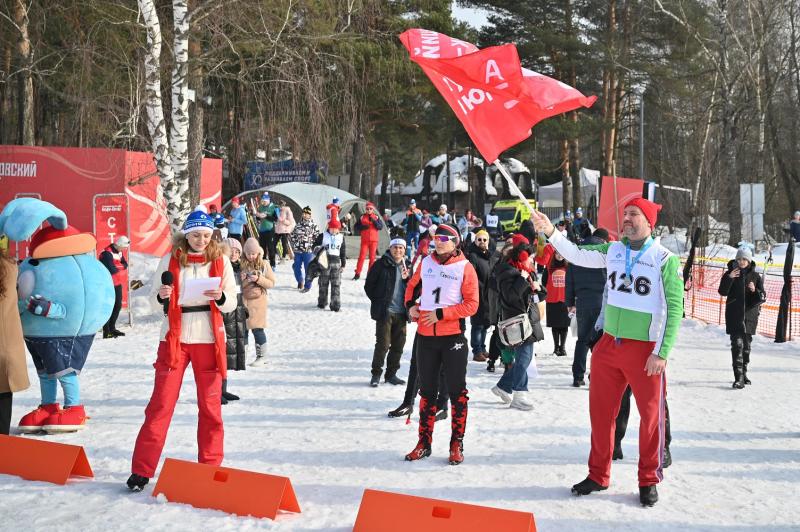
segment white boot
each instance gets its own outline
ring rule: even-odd
[[[512,396],[497,386],[494,386],[491,390],[493,394],[499,397],[503,402],[503,403],[508,404],[512,403]]]
[[[510,408],[515,408],[520,410],[527,411],[532,410],[534,406],[532,402],[529,399],[527,391],[513,391],[513,399],[510,404]]]
[[[266,357],[266,344],[256,344],[256,359],[248,366],[253,367],[258,367],[266,365],[267,362]]]

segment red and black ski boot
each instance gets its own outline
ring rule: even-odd
[[[463,462],[463,442],[466,425],[468,409],[468,399],[467,391],[465,388],[455,400],[451,400],[451,439],[449,461],[450,465],[457,465]]]
[[[425,398],[421,396],[419,410],[419,441],[415,448],[405,456],[405,461],[416,461],[427,457],[431,455],[431,448],[432,438],[437,408],[435,403],[431,403]]]

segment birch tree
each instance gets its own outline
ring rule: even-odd
[[[188,155],[188,134],[189,126],[188,103],[188,55],[189,15],[186,0],[172,0],[173,9],[174,39],[173,45],[174,61],[171,79],[171,117],[169,135],[166,127],[161,90],[161,66],[160,61],[162,38],[160,23],[153,0],[137,0],[147,34],[147,43],[145,57],[145,102],[148,130],[151,140],[154,158],[163,189],[167,218],[173,230],[178,231],[191,209],[191,200],[189,192]]]

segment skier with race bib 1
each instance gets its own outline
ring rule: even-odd
[[[406,287],[405,300],[411,319],[418,322],[417,353],[420,384],[419,427],[419,440],[417,445],[405,458],[410,462],[430,456],[433,430],[437,411],[436,403],[440,371],[443,368],[451,403],[451,432],[449,463],[454,466],[463,462],[463,441],[467,416],[467,405],[466,372],[469,347],[464,335],[466,318],[476,313],[479,305],[478,282],[474,267],[459,249],[460,235],[455,226],[439,225],[434,236],[435,252],[424,258]]]
[[[638,482],[640,501],[643,506],[653,506],[658,500],[656,485],[664,478],[662,473],[665,439],[665,402],[667,358],[675,342],[683,313],[683,286],[678,258],[651,236],[661,206],[640,197],[627,202],[623,211],[623,241],[578,248],[557,231],[546,215],[536,212],[532,216],[536,229],[546,235],[553,247],[571,263],[588,268],[606,268],[608,297],[604,304],[604,333],[592,353],[590,391],[591,446],[588,477],[571,488],[574,495],[584,495],[608,489],[614,443],[615,420],[624,390],[630,385],[640,413]]]

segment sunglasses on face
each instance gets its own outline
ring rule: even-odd
[[[454,236],[440,235],[435,235],[434,237],[437,242],[444,243],[451,241],[454,241],[458,238]]]
[[[488,242],[488,239],[486,238],[477,238],[476,241],[479,242]]]

